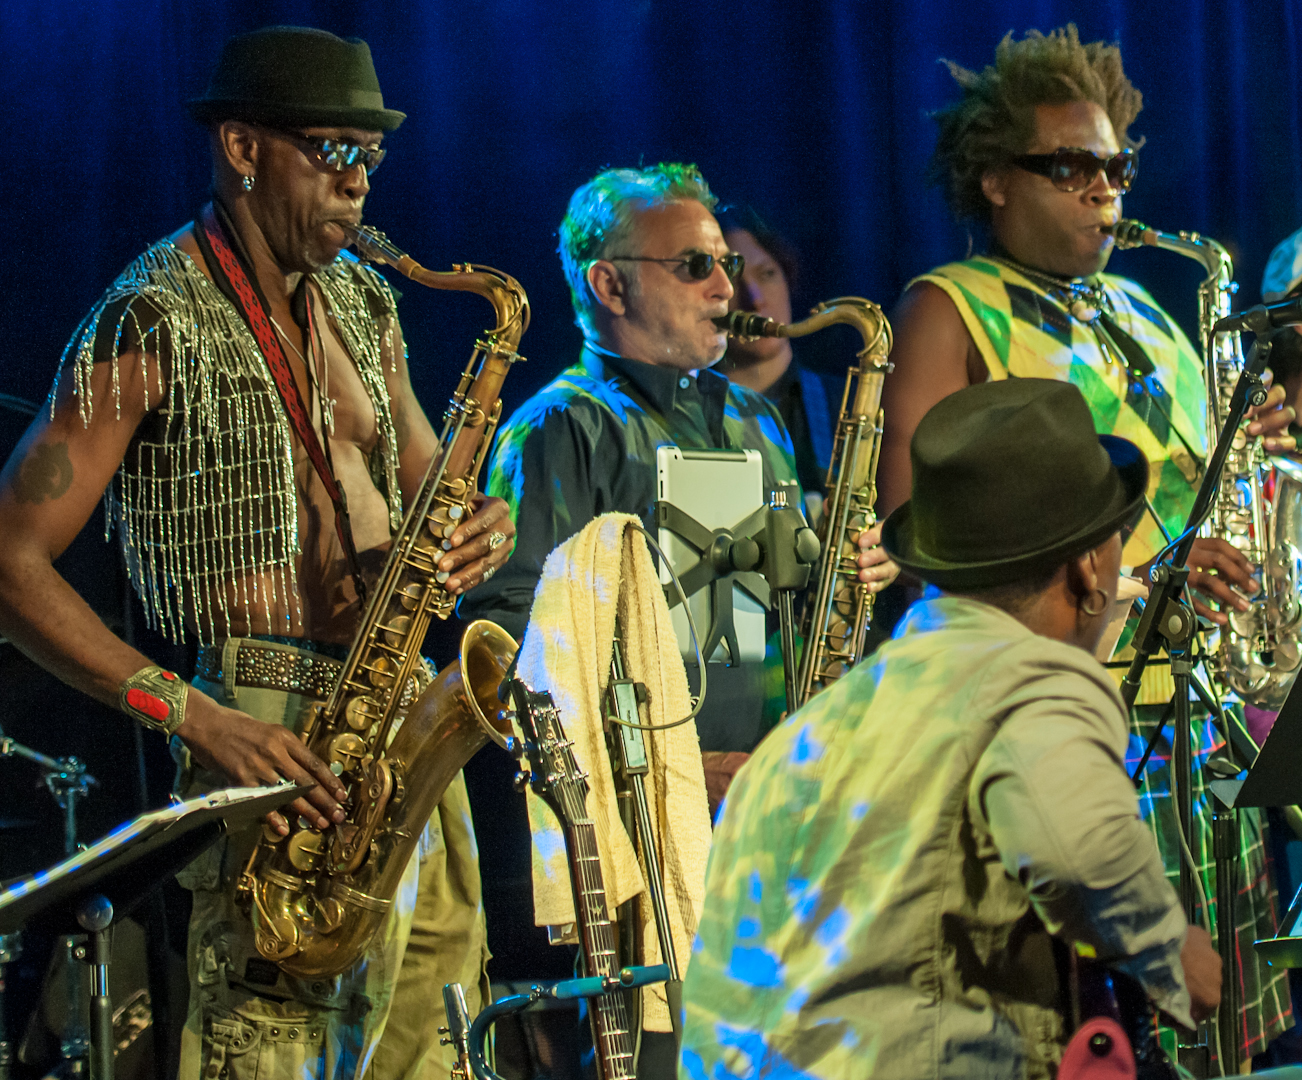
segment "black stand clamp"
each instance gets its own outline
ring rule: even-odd
[[[796,677],[795,662],[794,593],[805,589],[821,549],[815,532],[809,528],[799,508],[788,505],[786,487],[773,490],[769,505],[756,510],[730,529],[708,529],[670,502],[656,502],[656,524],[676,534],[699,555],[697,563],[679,575],[683,594],[688,597],[709,585],[713,604],[713,619],[700,651],[706,663],[722,640],[728,647],[730,667],[740,654],[733,619],[732,587],[735,582],[768,610],[773,606],[772,594],[777,593],[788,710],[794,712]],[[668,584],[664,592],[671,609],[679,600],[678,591]]]

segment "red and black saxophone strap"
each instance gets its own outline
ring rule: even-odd
[[[271,320],[266,301],[251,274],[247,272],[214,205],[210,203],[203,207],[197,223],[196,237],[218,288],[236,307],[251,330],[276,386],[287,416],[335,508],[335,527],[360,599],[365,603],[367,593],[353,536],[344,491],[335,477],[329,455],[311,422],[282,345]],[[305,348],[311,350],[310,315],[303,328]]]

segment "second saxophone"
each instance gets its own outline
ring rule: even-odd
[[[1267,458],[1260,437],[1252,439],[1241,428],[1230,451],[1204,535],[1226,540],[1260,568],[1260,590],[1245,613],[1226,606],[1227,625],[1221,630],[1215,665],[1219,680],[1245,701],[1276,710],[1282,705],[1302,663],[1299,647],[1299,628],[1302,623],[1302,469],[1286,458]],[[1199,333],[1205,368],[1208,434],[1213,439],[1221,426],[1244,363],[1238,333],[1212,333],[1216,321],[1231,314],[1235,285],[1232,260],[1223,245],[1196,232],[1164,233],[1133,220],[1121,219],[1111,229],[1119,249],[1150,246],[1176,252],[1201,263],[1208,273],[1198,289]]]
[[[799,668],[796,701],[800,706],[847,671],[863,657],[864,641],[872,617],[873,593],[858,578],[858,535],[875,523],[876,475],[883,429],[883,415],[880,405],[884,379],[892,366],[888,360],[893,338],[889,322],[878,305],[861,297],[845,296],[818,304],[807,319],[789,324],[745,312],[733,312],[725,319],[728,332],[739,337],[802,337],[839,323],[855,327],[863,344],[847,372],[826,481],[827,496],[817,530],[823,555],[815,590],[807,600],[802,627],[804,642]]]

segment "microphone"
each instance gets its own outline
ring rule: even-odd
[[[1213,327],[1213,333],[1247,331],[1258,334],[1281,327],[1302,324],[1302,295],[1282,302],[1270,305],[1258,305],[1236,315],[1228,316],[1217,321]]]
[[[781,337],[785,326],[773,319],[755,313],[737,310],[716,318],[713,320],[718,327],[735,337]]]

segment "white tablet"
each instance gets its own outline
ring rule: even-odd
[[[734,529],[764,505],[762,457],[758,451],[691,450],[664,444],[657,448],[658,499],[674,506],[707,529]],[[727,644],[721,641],[707,662],[762,662],[765,652],[765,607],[743,587],[732,585],[733,623],[740,656],[730,659]],[[658,540],[674,569],[680,576],[698,563],[701,554],[669,528],[660,527]],[[714,619],[712,592],[708,585],[688,597],[691,610],[703,648]],[[682,657],[693,665],[697,660],[681,602],[670,608]],[[668,584],[671,578],[662,565],[661,582]],[[671,604],[675,596],[670,585]]]

